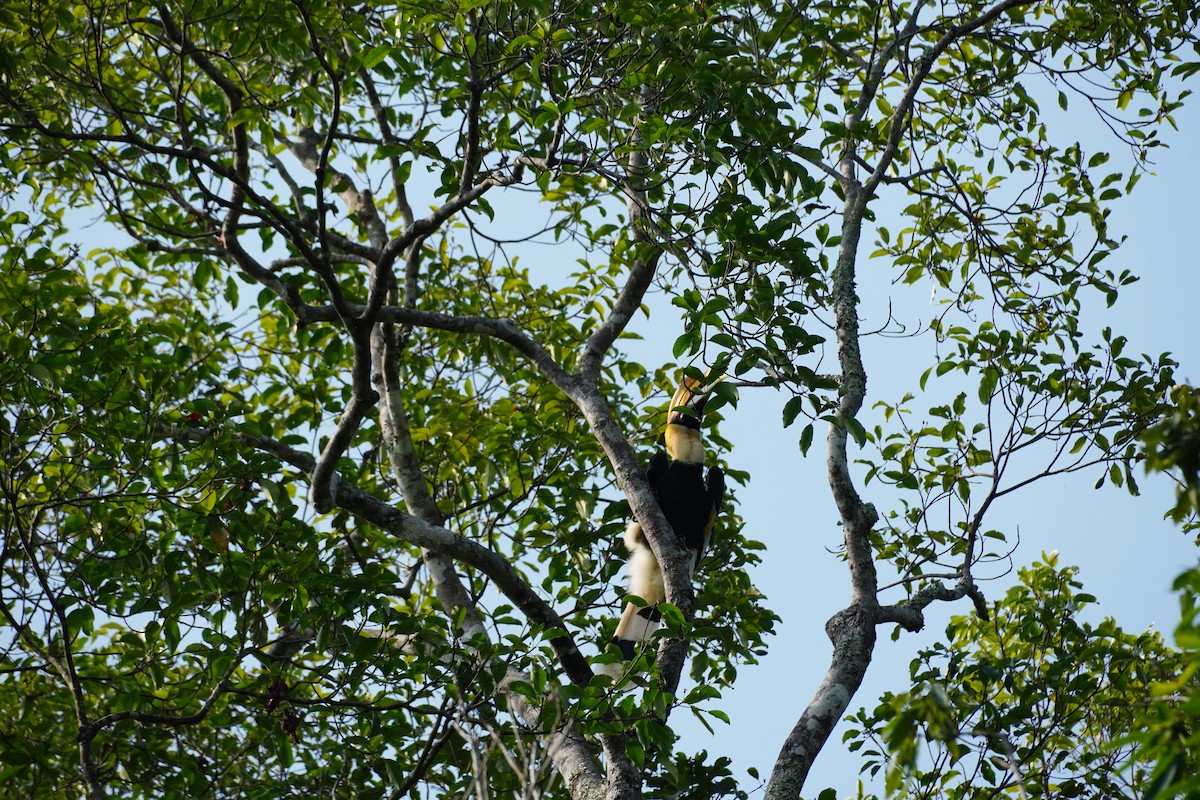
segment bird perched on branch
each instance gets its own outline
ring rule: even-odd
[[[718,467],[703,471],[705,450],[701,429],[702,413],[713,388],[686,376],[672,398],[664,437],[666,451],[657,451],[648,464],[646,475],[653,493],[673,531],[694,555],[690,566],[693,574],[707,546],[725,493],[724,472]],[[614,640],[626,660],[632,660],[639,645],[649,639],[662,620],[657,605],[666,599],[662,571],[639,523],[633,520],[626,528],[624,542],[630,552],[628,593],[645,600],[646,606],[628,602],[617,628]]]

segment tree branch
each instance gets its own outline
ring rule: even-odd
[[[1034,0],[1002,0],[975,18],[954,26],[944,33],[940,39],[915,62],[915,68],[903,96],[893,111],[886,146],[877,163],[874,171],[864,184],[864,198],[870,198],[884,178],[899,150],[900,141],[907,130],[917,94],[936,61],[949,46],[961,38],[987,25],[1009,10],[1025,5],[1031,5]]]
[[[783,744],[765,791],[764,800],[793,800],[799,797],[813,763],[861,684],[869,665],[876,638],[875,617],[863,607],[853,604],[832,617],[826,625],[826,632],[834,646],[831,663],[821,684]]]
[[[565,629],[565,622],[529,585],[504,557],[485,547],[439,525],[400,510],[345,481],[336,481],[336,505],[402,540],[472,566],[492,579],[498,589],[533,622],[544,628]],[[314,457],[269,438],[234,433],[235,439],[258,450],[270,453],[303,472],[311,473],[316,463]],[[562,660],[568,675],[576,684],[586,685],[592,676],[590,667],[568,634],[549,640]],[[167,434],[186,439],[199,439],[205,432],[188,429],[167,429]]]
[[[381,309],[378,318],[378,322],[410,325],[456,333],[487,336],[504,342],[529,359],[532,364],[557,387],[569,395],[568,388],[574,386],[575,380],[567,373],[541,344],[526,333],[514,322],[508,319],[476,316],[456,316],[404,307],[389,305]],[[336,311],[327,306],[305,306],[302,312],[301,324],[337,321]],[[356,311],[364,307],[350,306]]]
[[[635,243],[633,261],[629,276],[609,315],[589,338],[579,359],[579,375],[592,383],[596,380],[604,357],[639,307],[654,277],[663,248],[648,233],[650,226],[645,186],[648,175],[649,158],[638,126],[645,113],[654,113],[653,88],[645,86],[638,97],[642,111],[635,123],[631,144],[635,147],[630,156],[626,179],[627,213],[632,236]]]
[[[402,380],[398,339],[391,324],[376,325],[372,340],[376,372],[383,400],[380,413],[383,441],[391,465],[407,504],[426,524],[440,526],[444,518],[429,490],[410,432],[402,394]],[[460,608],[463,614],[463,636],[469,641],[477,637],[488,638],[483,620],[453,565],[454,551],[415,541],[422,547],[423,558],[443,607],[453,619]],[[600,797],[600,773],[585,740],[571,722],[548,735],[551,755],[564,782],[571,786],[575,797]],[[565,622],[516,573],[507,560],[487,549],[470,543],[481,552],[486,552],[505,575],[503,583],[488,571],[484,570],[506,596],[510,590],[520,596],[510,598],[536,625],[566,631]],[[585,687],[593,676],[591,667],[568,634],[564,633],[549,640],[570,680]],[[528,681],[528,676],[511,668],[502,688],[512,710],[531,725],[537,722],[540,712],[523,696],[503,687],[515,680]],[[380,507],[369,501],[373,514],[401,513],[389,506]],[[420,248],[419,240],[412,246]]]

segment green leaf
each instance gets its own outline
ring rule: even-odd
[[[372,69],[380,63],[391,53],[392,45],[384,43],[373,47],[363,56],[362,60],[363,66],[367,69]]]
[[[783,409],[783,427],[788,427],[793,423],[803,407],[803,402],[804,398],[801,396],[794,396],[788,400]]]
[[[813,442],[814,429],[813,424],[809,423],[802,431],[799,443],[800,452],[806,456]]]

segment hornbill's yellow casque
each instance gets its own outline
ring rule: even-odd
[[[711,387],[706,387],[696,380],[685,376],[672,400],[664,436],[666,451],[657,451],[648,464],[646,475],[653,493],[673,531],[694,554],[691,569],[693,574],[707,546],[725,492],[724,473],[719,467],[713,467],[704,475],[704,445],[700,429],[703,409],[710,396]],[[662,572],[638,522],[634,521],[627,526],[624,541],[631,554],[629,565],[630,578],[628,593],[644,600],[648,605],[627,604],[617,628],[614,640],[627,661],[632,659],[639,644],[650,638],[662,618],[656,605],[666,599]]]

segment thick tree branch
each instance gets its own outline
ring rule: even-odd
[[[657,112],[657,98],[653,87],[645,86],[638,97],[640,110],[631,140],[633,147],[626,173],[627,212],[636,248],[630,275],[608,318],[590,337],[581,355],[578,376],[568,394],[581,410],[614,468],[618,485],[629,500],[635,517],[641,525],[662,570],[667,601],[678,607],[684,619],[691,620],[694,614],[695,595],[692,577],[692,556],[679,538],[670,534],[671,529],[652,494],[631,446],[596,387],[596,383],[603,357],[637,310],[654,276],[663,247],[648,234],[650,223],[645,188],[649,175],[649,157],[639,127],[644,117]],[[675,693],[686,660],[687,640],[670,636],[662,641],[657,661],[666,691]],[[610,773],[610,779],[620,782],[621,778]]]
[[[574,387],[575,381],[540,343],[525,332],[512,320],[499,318],[472,316],[456,316],[404,307],[389,305],[380,310],[378,322],[401,324],[456,333],[487,336],[506,343],[529,360],[554,385],[569,395],[568,387]],[[305,306],[301,311],[300,323],[306,325],[318,322],[337,321],[336,311],[328,306]],[[351,306],[355,311],[362,306]]]
[[[849,470],[848,431],[862,406],[866,395],[867,377],[862,358],[859,339],[858,304],[855,282],[856,255],[861,234],[862,206],[859,194],[862,190],[848,174],[844,179],[846,195],[842,233],[837,264],[832,281],[831,292],[836,322],[835,330],[841,371],[839,383],[838,423],[830,426],[827,441],[827,472],[831,491],[843,522],[848,564],[850,568],[854,603],[873,608],[876,603],[877,581],[868,535],[877,518],[875,510],[861,500]],[[846,165],[847,173],[854,168]]]
[[[593,382],[598,375],[605,356],[619,335],[633,318],[653,280],[662,250],[639,235],[639,249],[649,250],[636,258],[623,288],[607,318],[590,336],[579,359],[579,375]]]
[[[337,427],[323,451],[312,474],[311,497],[314,508],[323,514],[333,507],[335,492],[331,484],[339,461],[379,396],[371,386],[371,332],[391,282],[391,262],[387,261],[372,268],[367,305],[361,315],[351,315],[332,264],[332,250],[327,225],[329,212],[325,191],[327,173],[335,189],[366,230],[369,240],[377,251],[382,251],[388,240],[387,229],[375,206],[369,191],[358,191],[350,177],[330,168],[330,158],[341,110],[341,80],[327,60],[311,18],[300,5],[295,3],[309,37],[310,49],[332,85],[332,106],[329,126],[322,140],[309,128],[302,128],[300,143],[290,143],[293,154],[315,174],[319,252],[313,266],[325,284],[332,302],[350,333],[354,354],[351,372],[351,399]]]
[[[391,270],[377,266],[372,270],[367,305],[361,309],[347,305],[341,291],[339,279],[333,270],[326,226],[327,210],[324,199],[324,186],[333,132],[332,126],[323,140],[310,129],[302,128],[299,142],[289,142],[290,149],[300,162],[315,173],[317,185],[317,217],[319,237],[322,242],[319,262],[313,265],[327,287],[334,308],[349,332],[354,351],[351,373],[351,399],[333,434],[324,449],[313,473],[311,500],[316,510],[324,514],[332,508],[334,493],[331,483],[339,461],[368,413],[378,400],[378,394],[371,386],[371,357],[370,334],[391,282]],[[386,228],[368,191],[358,191],[350,177],[333,169],[331,179],[335,186],[341,187],[340,196],[364,226],[376,250],[382,250],[388,239]],[[314,49],[318,46],[310,28]]]
[[[607,735],[602,741],[608,766],[606,788],[606,797],[622,800],[641,800],[643,778],[636,766],[628,757],[626,750],[626,735]]]
[[[953,588],[948,588],[940,581],[933,581],[924,585],[908,599],[895,605],[881,606],[878,610],[877,619],[880,624],[895,623],[913,633],[918,632],[924,628],[925,622],[923,610],[935,601],[953,602],[966,597],[970,597],[980,618],[988,619],[988,612],[985,598],[968,575],[963,575]]]
[[[765,800],[793,800],[799,797],[813,763],[861,684],[870,662],[876,638],[876,618],[866,608],[853,604],[832,617],[826,625],[826,631],[834,645],[831,663],[821,684],[783,744],[764,794]]]
[[[1004,0],[977,17],[951,28],[920,59],[892,116],[887,145],[865,185],[856,178],[857,151],[854,140],[846,138],[837,175],[844,195],[842,236],[830,290],[841,373],[837,423],[831,426],[827,439],[827,471],[830,487],[842,521],[846,557],[853,595],[850,606],[832,617],[826,629],[834,645],[834,656],[823,683],[799,719],[777,759],[765,795],[770,800],[798,797],[814,760],[860,685],[869,665],[879,622],[896,622],[913,631],[924,625],[922,609],[932,601],[969,596],[986,615],[986,604],[966,571],[953,591],[938,583],[930,584],[904,604],[881,608],[878,601],[878,581],[869,537],[878,513],[860,497],[849,469],[848,432],[865,399],[867,379],[859,345],[858,302],[855,285],[856,259],[865,207],[899,151],[899,143],[908,127],[916,97],[937,58],[956,40],[992,22],[1003,13],[1029,0]],[[912,36],[916,18],[915,8],[906,27],[871,67],[856,112],[861,116],[885,73],[884,62],[894,54],[902,39]],[[847,130],[858,121],[852,113]]]
[[[881,51],[876,53],[868,64],[862,64],[865,72],[863,86],[854,110],[848,119],[848,127],[853,128],[864,118],[871,106],[886,76],[890,62],[904,44],[911,40],[917,31],[919,17],[926,0],[919,0],[914,5],[903,28]]]
[[[373,406],[377,403],[380,395],[371,387],[371,360],[369,335],[363,331],[364,324],[355,322],[351,334],[354,350],[351,372],[351,398],[336,427],[322,451],[311,474],[310,498],[315,510],[321,513],[327,513],[335,507],[337,492],[336,487],[338,462],[349,447],[360,426]]]
[[[765,795],[770,800],[798,797],[814,761],[857,690],[868,667],[875,642],[878,607],[878,582],[869,538],[877,517],[874,507],[862,501],[849,470],[848,431],[865,400],[867,380],[859,343],[858,300],[855,288],[855,266],[865,203],[860,196],[862,188],[855,179],[852,151],[846,151],[841,164],[844,199],[842,238],[830,289],[834,311],[840,373],[837,423],[831,425],[827,437],[827,478],[842,521],[846,557],[853,595],[850,606],[832,617],[825,628],[834,646],[833,660],[820,687],[788,737],[776,761]]]
[[[465,139],[461,170],[459,178],[459,194],[463,192],[474,183],[482,160],[482,152],[480,130],[480,117],[484,84],[479,74],[478,67],[472,58],[468,64],[469,75],[467,85],[469,96],[466,118],[467,132]]]
[[[565,623],[528,585],[502,556],[438,525],[404,512],[346,483],[338,482],[337,506],[403,540],[422,548],[431,555],[425,562],[443,605],[450,613],[461,608],[467,616],[462,629],[463,638],[488,637],[484,623],[452,565],[456,559],[485,573],[506,596],[525,613],[531,621],[545,628],[565,629]],[[585,739],[570,723],[549,734],[558,770],[573,791],[572,797],[594,800],[604,797],[603,779]],[[303,472],[310,472],[316,463],[314,457],[271,439],[240,435],[234,437],[247,445],[272,454]],[[570,678],[585,685],[592,677],[591,668],[568,635],[550,640]],[[510,692],[506,695],[514,711],[531,725],[537,725],[539,712],[527,699]],[[175,431],[181,438],[197,438],[197,431]],[[514,671],[506,680],[528,680],[528,676]],[[421,478],[418,472],[402,468],[407,478]],[[418,493],[414,498],[422,506]],[[426,507],[430,513],[441,514]]]

